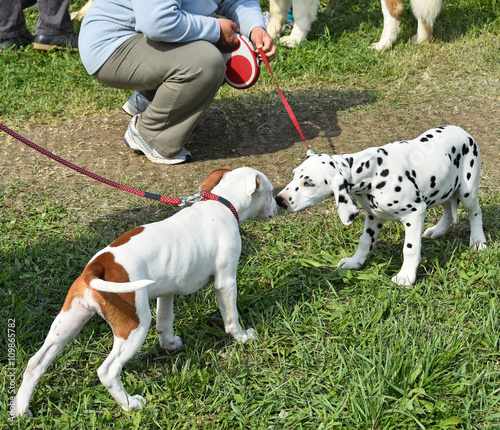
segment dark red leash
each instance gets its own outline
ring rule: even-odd
[[[215,200],[220,202],[229,208],[239,223],[239,217],[237,211],[231,203],[222,197],[216,195],[204,190],[192,196],[176,198],[163,196],[153,193],[138,190],[134,188],[120,184],[88,171],[72,163],[67,161],[34,143],[15,132],[0,122],[0,129],[26,145],[52,159],[74,170],[91,178],[99,181],[105,184],[139,196],[159,201],[163,203],[179,206],[183,206],[187,203],[193,203],[199,200]]]
[[[264,52],[261,47],[259,49],[260,57],[264,62],[268,70],[269,71],[277,89],[284,105],[292,121],[303,140],[308,150],[310,149],[304,136],[302,132],[299,124],[289,104],[280,88],[278,83],[272,71],[268,61]]]

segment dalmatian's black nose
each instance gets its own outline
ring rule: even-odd
[[[287,205],[285,200],[282,196],[278,195],[275,198],[277,205],[282,208],[285,209],[287,208]]]

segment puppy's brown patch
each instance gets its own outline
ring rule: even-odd
[[[94,279],[99,278],[108,281],[121,283],[130,281],[129,276],[125,269],[119,264],[115,262],[113,254],[109,252],[105,252],[97,257],[90,263],[85,268],[82,274],[75,281],[69,290],[62,308],[61,312],[65,312],[70,310],[73,300],[84,297],[85,291],[91,290],[92,298],[98,305],[104,317],[112,327],[114,335],[123,339],[127,339],[131,332],[139,326],[140,321],[136,311],[135,300],[135,292],[127,293],[112,293],[102,292],[95,290],[90,287],[90,282]]]
[[[402,21],[404,13],[404,9],[403,7],[402,0],[384,0],[387,8],[391,16],[395,19],[399,21]]]
[[[118,247],[128,242],[132,237],[141,233],[145,228],[145,227],[140,226],[142,227],[137,227],[124,234],[117,239],[108,246],[112,247]]]
[[[210,173],[205,180],[200,186],[199,189],[202,190],[211,191],[220,181],[223,175],[228,172],[232,170],[230,169],[219,169]]]

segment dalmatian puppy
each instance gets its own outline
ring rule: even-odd
[[[346,225],[351,224],[360,211],[354,199],[366,210],[365,223],[357,251],[352,257],[341,260],[336,267],[356,270],[360,269],[373,249],[379,233],[386,219],[403,222],[405,228],[404,261],[399,273],[391,280],[400,285],[413,285],[416,280],[416,271],[421,258],[421,240],[426,210],[441,204],[443,208],[443,216],[437,224],[424,232],[424,237],[435,239],[443,236],[456,216],[458,201],[462,202],[468,212],[470,224],[470,246],[478,250],[486,249],[486,240],[482,225],[482,216],[478,198],[481,159],[478,146],[474,139],[460,127],[450,125],[433,128],[415,139],[391,143],[380,147],[373,147],[354,154],[344,155],[311,154],[294,172],[293,180],[276,196],[277,204],[290,213],[315,205],[330,196],[334,196],[341,221]]]

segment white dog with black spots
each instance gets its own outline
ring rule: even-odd
[[[289,212],[295,212],[317,204],[328,197],[334,196],[341,221],[346,225],[351,224],[360,211],[354,199],[366,210],[365,223],[357,251],[352,257],[341,260],[337,267],[360,270],[373,248],[385,220],[401,221],[405,227],[404,260],[401,269],[391,280],[400,285],[413,285],[416,280],[416,273],[421,257],[421,238],[427,209],[439,205],[443,206],[443,216],[437,224],[424,232],[424,237],[435,239],[445,235],[452,221],[456,220],[458,202],[462,202],[468,212],[470,224],[470,246],[478,250],[486,249],[486,239],[483,231],[481,211],[478,198],[481,159],[478,145],[470,135],[458,126],[442,126],[431,129],[415,139],[396,142],[379,147],[370,148],[354,154],[342,155],[315,154],[311,152],[306,160],[294,170],[293,180],[276,196],[278,205]]]

